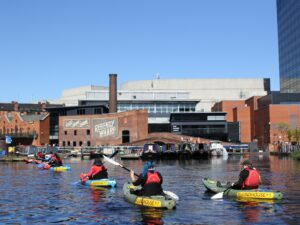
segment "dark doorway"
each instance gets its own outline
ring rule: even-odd
[[[122,132],[122,143],[129,143],[130,141],[130,131],[126,130],[125,130],[123,131]]]

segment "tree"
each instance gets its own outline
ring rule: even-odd
[[[290,142],[291,142],[294,135],[294,131],[292,130],[288,130],[287,135],[289,143]]]
[[[282,136],[287,136],[289,139],[288,132],[290,129],[290,125],[286,123],[282,122],[277,124],[276,123],[277,129],[280,133]]]
[[[294,131],[294,138],[297,143],[298,144],[300,140],[300,129],[298,126]]]

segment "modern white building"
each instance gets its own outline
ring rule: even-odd
[[[118,111],[124,111],[130,109],[145,108],[154,113],[160,110],[167,112],[176,112],[178,107],[178,112],[191,111],[206,112],[210,112],[214,103],[224,100],[244,100],[252,96],[262,96],[267,95],[270,91],[270,78],[235,78],[187,79],[158,79],[146,80],[132,81],[121,84],[118,90]],[[64,90],[60,99],[58,101],[67,105],[65,106],[74,106],[79,104],[79,101],[96,101],[107,102],[109,97],[109,88],[101,86],[85,86],[76,88]],[[162,109],[154,110],[157,107],[152,103],[164,103],[169,104],[170,110],[166,109],[162,105],[158,105]],[[196,106],[191,106],[188,102],[197,102]],[[187,110],[183,109],[177,102],[181,102]],[[132,103],[129,105],[124,105],[122,102]],[[176,105],[172,105],[172,103],[176,102]]]

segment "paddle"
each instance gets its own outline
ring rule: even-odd
[[[106,161],[114,165],[119,166],[125,170],[127,170],[129,173],[131,170],[117,162],[113,160],[112,159],[105,156],[103,156],[105,161]],[[177,201],[179,200],[179,197],[174,193],[170,191],[163,191],[164,193],[172,198]],[[133,174],[138,177],[139,175],[135,173]]]
[[[227,188],[222,192],[216,194],[211,197],[212,200],[222,199],[225,192],[233,187],[231,186],[230,186]]]
[[[104,155],[102,156],[109,159],[110,158],[112,158],[120,151],[118,150],[117,150],[112,154],[110,155],[109,158],[108,157],[107,157]],[[76,185],[82,182],[82,180],[80,180],[73,183],[75,184]]]

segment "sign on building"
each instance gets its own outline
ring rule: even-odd
[[[118,137],[118,120],[116,119],[93,119],[93,134],[94,138],[99,138],[114,137]]]
[[[178,125],[172,125],[172,132],[181,132],[181,127]]]
[[[90,127],[90,120],[88,119],[67,119],[65,120],[64,121],[64,129],[89,129]]]
[[[12,139],[11,136],[5,136],[5,140],[6,144],[11,144],[12,143]]]

